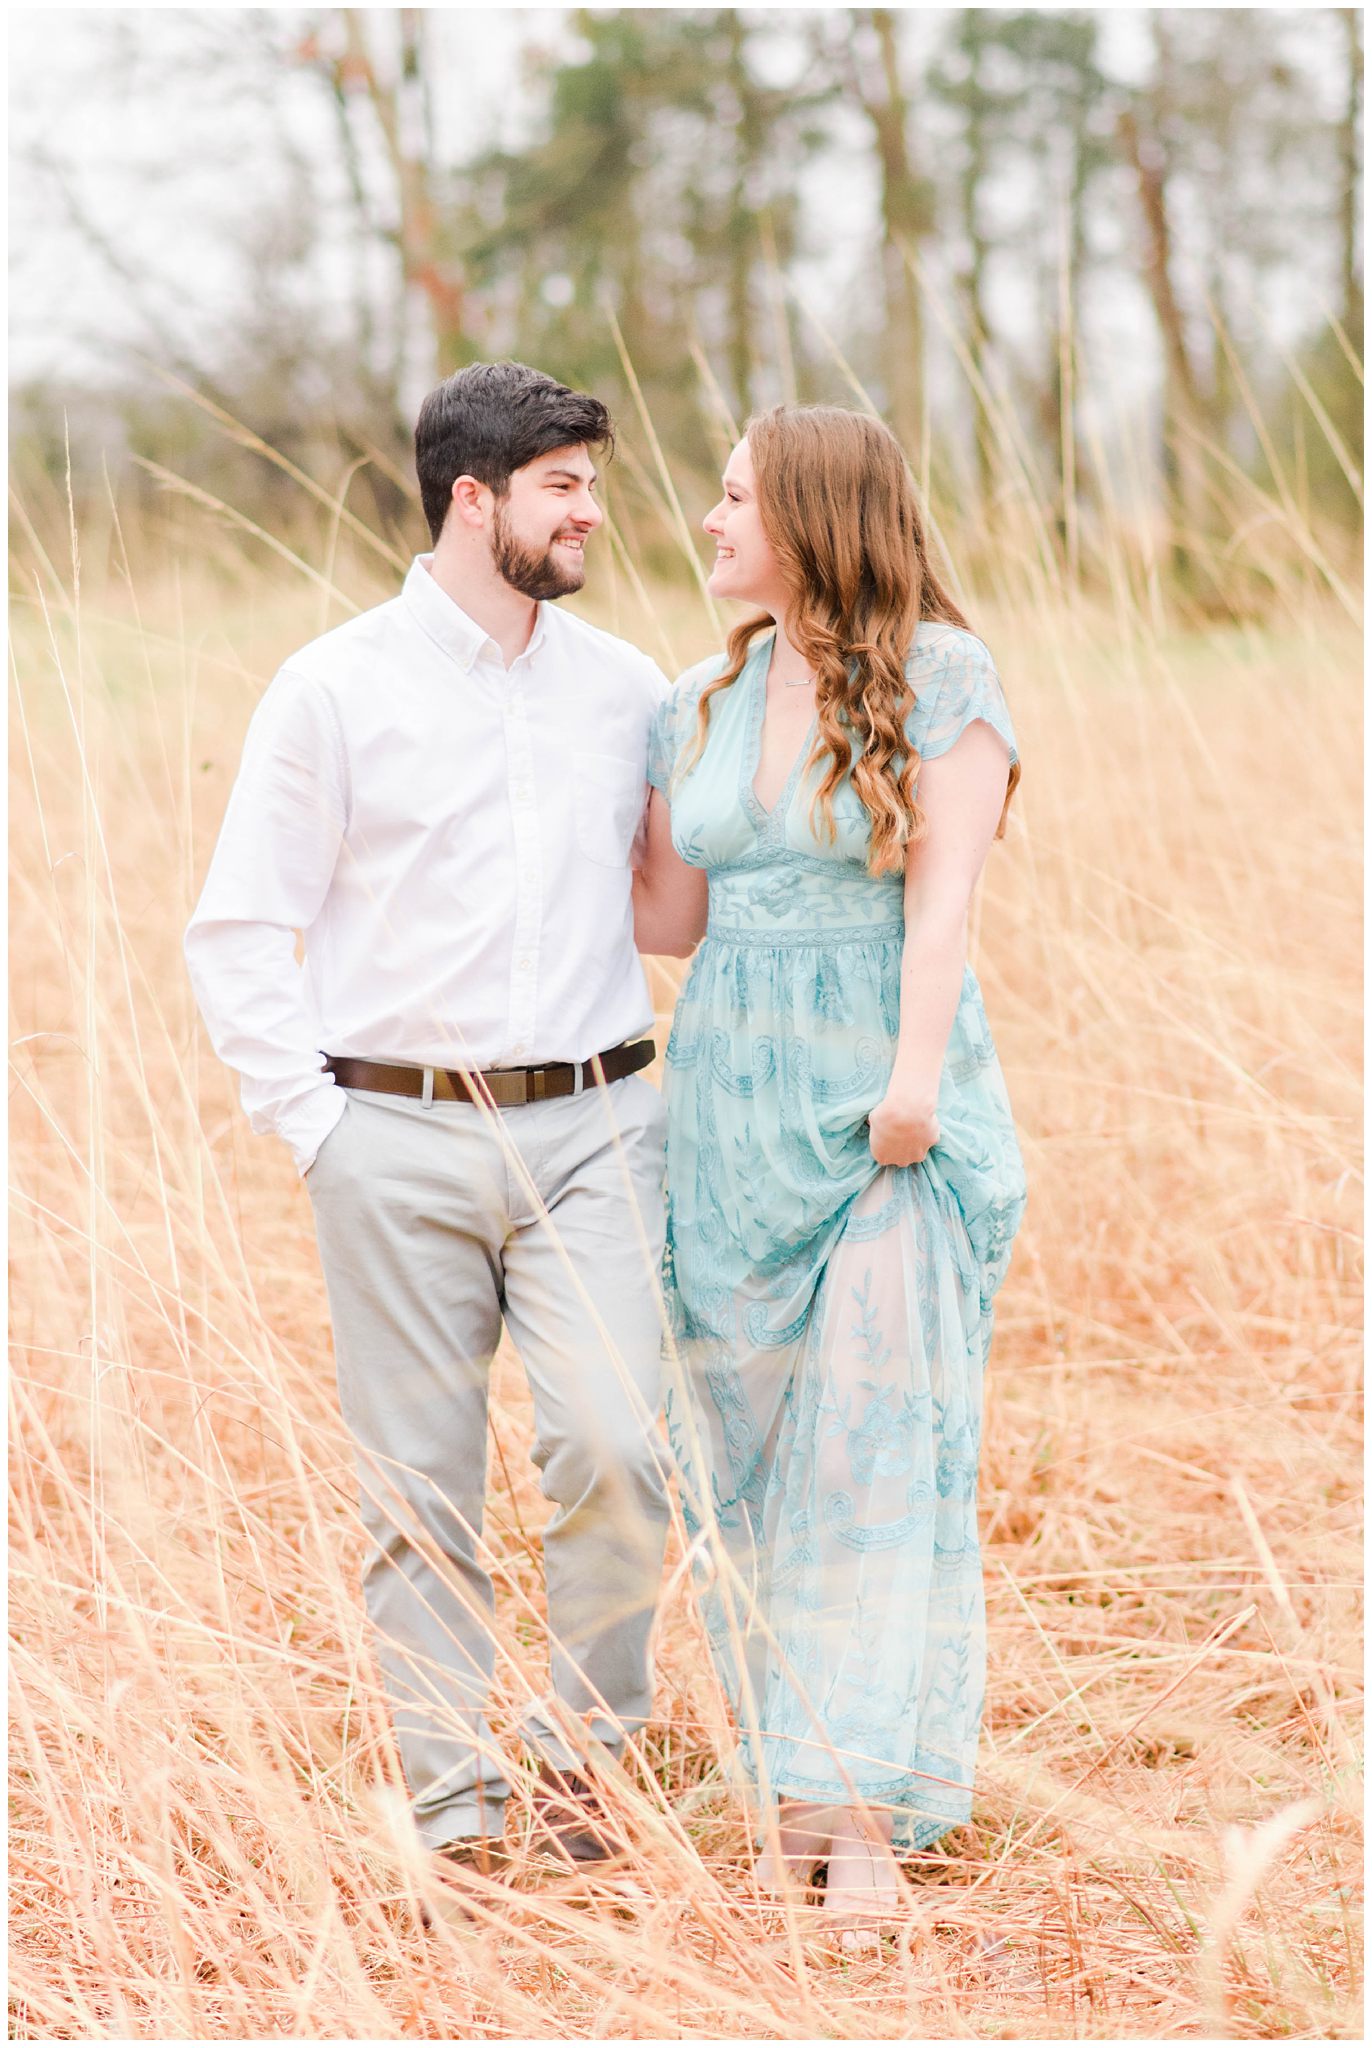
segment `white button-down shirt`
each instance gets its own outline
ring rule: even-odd
[[[582,1060],[650,1027],[652,1008],[633,940],[630,861],[645,809],[648,726],[668,684],[656,664],[632,646],[544,602],[527,648],[506,668],[495,642],[440,589],[420,556],[397,596],[318,639],[285,662],[254,714],[214,857],[185,942],[194,989],[217,1053],[242,1075],[242,1099],[253,1128],[285,1137],[303,1174],[346,1106],[322,1055],[477,1069]],[[295,932],[304,934],[304,967],[295,962]]]

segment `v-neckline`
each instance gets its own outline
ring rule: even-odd
[[[787,777],[772,805],[766,807],[757,795],[755,783],[760,764],[761,747],[767,706],[767,677],[775,641],[774,633],[761,644],[754,684],[754,700],[749,745],[745,752],[743,781],[746,800],[754,816],[764,827],[772,825],[785,815],[803,766],[810,754],[817,725],[817,711],[813,714]]]

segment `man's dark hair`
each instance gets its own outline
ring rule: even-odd
[[[428,394],[420,407],[415,432],[415,460],[424,513],[436,544],[451,502],[452,484],[460,476],[468,473],[503,498],[513,472],[557,448],[581,445],[613,449],[613,422],[603,402],[574,391],[545,374],[515,361],[501,361],[464,367]]]

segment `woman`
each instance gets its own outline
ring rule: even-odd
[[[1013,735],[993,664],[930,566],[913,486],[897,442],[879,422],[841,409],[780,407],[753,422],[726,466],[723,497],[704,522],[718,549],[710,592],[755,606],[718,655],[683,675],[657,717],[645,862],[635,884],[636,939],[644,952],[699,952],[678,1003],[668,1054],[668,1289],[679,1369],[667,1416],[691,1524],[710,1530],[715,1572],[705,1600],[713,1645],[738,1721],[743,1760],[763,1802],[761,1879],[775,1886],[826,1860],[826,1907],[846,1922],[878,1920],[897,1905],[895,1850],[921,1848],[967,1817],[984,1685],[984,1612],[975,1506],[982,1382],[995,1295],[1024,1204],[1022,1165],[978,987],[966,960],[968,902],[1019,775]]]

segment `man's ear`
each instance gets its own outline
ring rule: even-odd
[[[450,491],[455,516],[464,525],[474,528],[484,527],[488,522],[490,508],[493,502],[493,494],[487,486],[467,473],[456,478]]]

